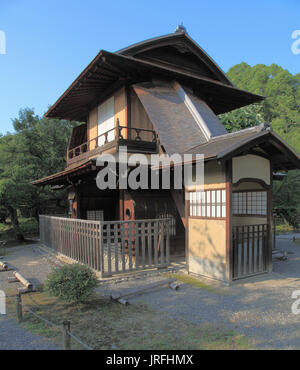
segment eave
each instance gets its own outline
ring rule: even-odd
[[[77,177],[95,170],[96,169],[94,160],[89,160],[85,162],[77,165],[76,167],[72,167],[71,169],[65,169],[65,170],[31,182],[31,184],[35,186],[58,185],[64,185],[71,184],[73,179]]]
[[[215,114],[225,113],[234,109],[257,102],[262,101],[263,97],[237,88],[230,85],[209,78],[201,77],[195,74],[184,72],[174,68],[159,66],[152,62],[139,60],[129,56],[111,53],[101,50],[99,54],[93,60],[77,78],[57,101],[48,111],[44,116],[51,118],[85,121],[90,110],[107,98],[115,91],[122,86],[138,82],[151,81],[153,77],[158,78],[172,80],[176,80],[180,83],[194,89],[194,93],[200,98],[206,101]]]

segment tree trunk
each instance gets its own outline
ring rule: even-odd
[[[24,236],[20,228],[16,209],[10,206],[8,206],[7,209],[9,213],[11,221],[14,231],[16,235],[16,238],[18,242],[24,242],[25,240]]]

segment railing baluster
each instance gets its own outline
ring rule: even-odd
[[[145,222],[142,222],[141,225],[141,234],[142,250],[142,267],[145,268],[145,253],[146,243],[145,226]]]
[[[116,222],[114,225],[114,249],[115,267],[115,272],[118,272],[119,270],[119,265],[118,267],[119,262],[118,257],[119,248],[118,241],[118,225]]]
[[[139,264],[139,223],[137,220],[135,223],[134,235],[135,247],[135,267],[138,268]]]
[[[125,244],[124,246],[125,240],[125,224],[123,221],[121,224],[121,251],[122,267],[122,271],[125,272],[126,270],[125,252]]]
[[[40,234],[41,242],[72,259],[85,264],[96,270],[100,271],[102,275],[132,270],[142,267],[152,268],[154,264],[158,266],[169,262],[169,220],[156,219],[127,221],[109,221],[103,222],[87,220],[46,216],[40,215]],[[121,259],[119,256],[119,243],[121,246]],[[114,266],[112,266],[112,258],[115,258]],[[122,264],[122,270],[120,267],[120,261]],[[148,249],[146,253],[146,244]]]
[[[108,272],[109,276],[111,273],[111,225],[107,225],[107,244],[106,242],[107,250],[107,259]]]
[[[161,238],[161,229],[158,227],[160,226],[160,222],[154,222],[154,231],[153,240],[154,246],[153,244],[154,252],[154,263],[155,267],[158,267],[158,252],[162,250],[160,250]],[[161,256],[161,253],[160,254]]]
[[[148,266],[152,266],[152,240],[154,240],[154,236],[152,234],[152,221],[148,222],[148,226],[147,230],[148,236]]]
[[[165,227],[165,222],[161,221],[163,222],[160,222],[161,226],[161,238],[160,255],[160,264],[163,265],[165,264],[165,233],[166,225]]]
[[[133,238],[132,231],[133,231],[132,226],[134,226],[132,222],[128,223],[128,247],[129,265],[129,269],[131,272],[133,264],[132,261],[132,236]]]

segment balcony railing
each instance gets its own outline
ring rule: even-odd
[[[117,151],[119,146],[126,146],[128,152],[153,153],[157,153],[157,135],[155,131],[147,129],[122,126],[118,125],[110,130],[80,145],[68,150],[67,159],[68,164],[70,164],[94,155],[99,154],[109,149],[115,147]]]

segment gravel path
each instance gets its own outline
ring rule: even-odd
[[[237,282],[230,286],[225,286],[218,283],[213,284],[213,291],[194,287],[183,283],[176,293],[167,287],[157,288],[128,300],[132,303],[140,301],[150,305],[155,309],[164,312],[177,319],[185,319],[198,324],[209,323],[215,327],[224,327],[247,335],[252,338],[256,348],[263,349],[300,349],[300,317],[295,315],[291,311],[291,306],[293,302],[291,295],[294,290],[300,290],[300,248],[290,240],[278,237],[277,248],[287,250],[289,259],[285,261],[275,261],[273,265],[273,273]],[[101,289],[108,294],[112,291],[117,291],[144,284],[146,280],[140,279],[117,284],[107,283]],[[160,277],[147,278],[147,283],[162,278]]]
[[[9,248],[7,250],[7,255],[5,259],[14,270],[18,270],[29,280],[36,286],[40,285],[44,281],[52,266],[51,260],[46,254],[39,250],[38,245],[30,245],[21,247]],[[7,315],[0,315],[0,350],[52,350],[61,349],[56,345],[55,345],[48,340],[40,336],[32,334],[18,325],[14,320],[9,319]],[[11,284],[7,283],[7,277],[12,275],[12,271],[0,272],[0,289],[5,291],[12,289],[12,286],[17,288],[21,285],[17,283]]]
[[[58,347],[47,340],[40,336],[34,335],[17,325],[15,321],[9,319],[1,315],[0,318],[0,350],[55,350],[59,349]]]
[[[263,349],[300,349],[300,316],[294,315],[291,311],[291,306],[294,301],[291,297],[293,290],[300,290],[300,246],[292,242],[291,238],[278,236],[276,248],[286,250],[288,254],[288,261],[274,261],[272,274],[262,276],[240,281],[230,286],[209,282],[211,289],[200,289],[184,283],[177,292],[165,287],[157,288],[130,299],[130,303],[143,302],[157,310],[177,319],[184,319],[199,324],[209,323],[216,327],[228,328],[247,335],[252,338],[256,348]],[[38,244],[30,246],[12,248],[8,249],[9,254],[5,259],[13,268],[19,270],[36,285],[42,284],[53,264],[62,264],[38,248]],[[2,314],[0,320],[0,349],[58,349],[55,345],[41,337],[30,333]],[[141,274],[138,279],[131,279],[117,282],[113,280],[103,282],[98,290],[106,294],[142,285],[162,279],[162,275],[156,274],[145,275]],[[12,286],[7,283],[7,277],[11,276],[11,272],[0,272],[0,288],[5,290]]]

